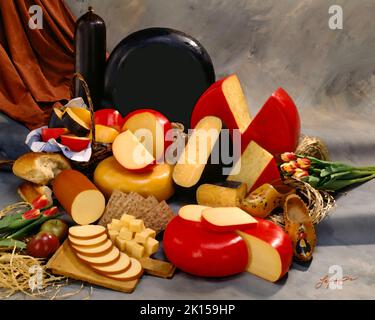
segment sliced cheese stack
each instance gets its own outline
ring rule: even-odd
[[[157,252],[159,245],[159,241],[155,240],[156,232],[149,228],[145,228],[143,220],[137,219],[131,215],[125,214],[119,219],[112,219],[111,223],[107,225],[108,231],[110,238],[120,251],[124,252],[137,259],[144,257],[148,257]]]
[[[105,227],[97,225],[87,225],[83,226],[74,226],[69,229],[69,241],[71,246],[79,258],[86,263],[97,272],[107,277],[118,280],[126,280],[128,281],[136,279],[140,277],[142,273],[142,267],[139,261],[122,252],[117,248],[107,236]]]

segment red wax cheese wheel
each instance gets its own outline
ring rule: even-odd
[[[203,94],[194,107],[191,117],[191,128],[194,128],[200,120],[207,116],[215,116],[221,119],[225,124],[228,129],[239,129],[241,133],[247,129],[251,121],[251,117],[249,113],[249,109],[240,83],[236,75],[232,75],[228,77],[216,82]]]
[[[131,131],[127,130],[117,136],[113,143],[112,148],[113,154],[116,160],[126,169],[130,171],[140,172],[148,170],[152,168],[156,163],[155,159],[153,156]]]
[[[213,232],[202,227],[201,223],[185,220],[178,216],[171,220],[164,232],[163,245],[165,253],[170,262],[183,271],[197,276],[214,277],[220,277],[233,275],[244,271],[248,263],[248,250],[243,239],[234,232],[226,233],[219,233]]]
[[[65,128],[42,128],[41,133],[43,142],[47,142],[51,139],[57,139],[62,135],[68,133],[68,130]]]
[[[56,197],[62,206],[77,224],[83,225],[90,224],[98,220],[102,215],[105,209],[105,199],[103,195],[87,177],[78,171],[68,169],[61,172],[53,181],[53,191]]]
[[[89,239],[96,238],[106,233],[106,228],[100,225],[86,225],[84,226],[74,226],[69,228],[69,235],[75,238],[80,239]]]
[[[170,122],[164,115],[157,111],[152,109],[140,109],[130,113],[125,117],[123,126],[122,131],[130,130],[133,134],[137,135],[137,131],[141,136],[145,129],[152,135],[142,142],[145,146],[148,151],[152,154],[155,159],[162,159],[164,155],[165,151],[172,141],[168,141],[166,138],[167,132],[173,128]]]
[[[116,161],[114,157],[110,157],[100,162],[94,173],[94,182],[108,199],[114,190],[119,190],[126,193],[132,192],[136,192],[145,197],[152,195],[156,197],[160,201],[169,199],[174,194],[174,187],[172,178],[173,166],[166,164],[157,164],[150,172],[138,173],[129,171],[124,168]]]
[[[118,131],[120,131],[122,127],[123,123],[123,119],[119,111],[118,111],[114,109],[102,109],[94,112],[94,121],[96,125],[100,125],[110,127],[115,129]]]
[[[273,155],[277,156],[285,152],[291,152],[295,150],[298,144],[301,129],[299,113],[293,101],[284,90],[280,88],[270,97],[252,121],[247,129],[242,135],[241,144],[244,151],[251,141],[254,141]]]
[[[231,181],[246,183],[251,191],[266,183],[269,183],[274,181],[280,179],[280,173],[275,159],[271,154],[254,142],[250,142],[250,143],[242,154],[240,158],[234,166],[230,174],[226,180]]]
[[[282,228],[271,222],[263,219],[257,218],[258,223],[256,227],[246,230],[236,232],[245,240],[248,247],[250,259],[246,269],[250,273],[272,282],[275,282],[283,277],[288,271],[291,265],[293,257],[293,252],[292,243],[290,237],[284,232]]]
[[[90,138],[84,137],[79,137],[72,135],[62,135],[61,138],[61,144],[62,144],[70,149],[71,151],[75,152],[79,152],[87,148],[91,142]]]
[[[218,232],[225,232],[239,230],[247,229],[251,228],[256,227],[257,221],[250,215],[241,209],[236,207],[219,207],[217,208],[209,208],[202,211],[202,225],[206,228]]]

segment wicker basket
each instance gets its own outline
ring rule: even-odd
[[[86,162],[71,161],[73,168],[77,170],[82,172],[90,177],[91,177],[98,163],[108,157],[112,155],[112,145],[108,144],[98,143],[95,139],[95,126],[94,109],[89,88],[87,83],[84,78],[80,73],[74,73],[73,84],[76,78],[80,81],[83,88],[87,97],[88,105],[91,115],[91,128],[92,141],[91,145],[92,149],[92,154],[90,160]]]

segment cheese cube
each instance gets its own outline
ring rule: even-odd
[[[113,230],[113,227],[111,223],[108,223],[107,226],[108,231],[109,230]]]
[[[149,237],[148,239],[147,237],[146,243],[144,247],[145,248],[145,252],[149,255],[156,253],[158,251],[159,243],[158,241],[154,239]]]
[[[144,230],[148,235],[148,237],[153,238],[155,238],[156,234],[156,233],[153,229],[147,228]]]
[[[131,241],[126,241],[126,252],[133,257],[139,259],[143,256],[144,252],[144,247],[138,244],[133,240],[129,240]]]
[[[155,237],[156,234],[154,230],[148,228],[146,229],[145,229],[141,232],[140,233],[136,233],[134,239],[137,243],[143,244],[147,244],[146,243],[147,238],[151,237]]]
[[[126,240],[121,238],[119,235],[116,239],[116,245],[119,250],[123,252],[126,251]]]
[[[143,220],[139,219],[134,219],[129,222],[129,230],[133,232],[140,232],[144,230],[144,224]]]
[[[115,230],[119,232],[121,230],[122,226],[122,222],[120,220],[116,219],[112,219],[111,228],[113,230]]]
[[[115,230],[111,230],[113,229],[109,230],[108,229],[108,234],[110,238],[110,239],[114,244],[116,240],[116,239],[119,234],[119,232]]]
[[[129,226],[129,222],[134,219],[135,219],[135,217],[131,215],[125,214],[123,214],[120,220],[121,220],[122,224],[124,227],[128,227]]]
[[[133,232],[128,229],[129,228],[123,227],[122,227],[120,231],[119,236],[120,237],[125,240],[132,240],[133,238]]]

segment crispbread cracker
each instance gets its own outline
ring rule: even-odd
[[[159,233],[164,230],[169,222],[173,217],[174,216],[173,212],[169,206],[165,201],[162,201],[156,206],[151,209],[144,214],[143,219],[145,226],[148,228],[155,230],[156,233]]]
[[[131,213],[127,213],[134,216],[138,219],[143,219],[145,214],[150,210],[158,205],[159,202],[158,201],[154,196],[150,196],[147,198],[142,200],[142,202],[138,203],[137,202],[137,206]]]
[[[143,197],[136,193],[132,193],[126,194],[120,191],[114,190],[109,200],[105,211],[98,224],[105,226],[113,220],[111,219],[120,219],[123,214],[129,214],[133,215],[134,209],[137,205],[145,200]]]

